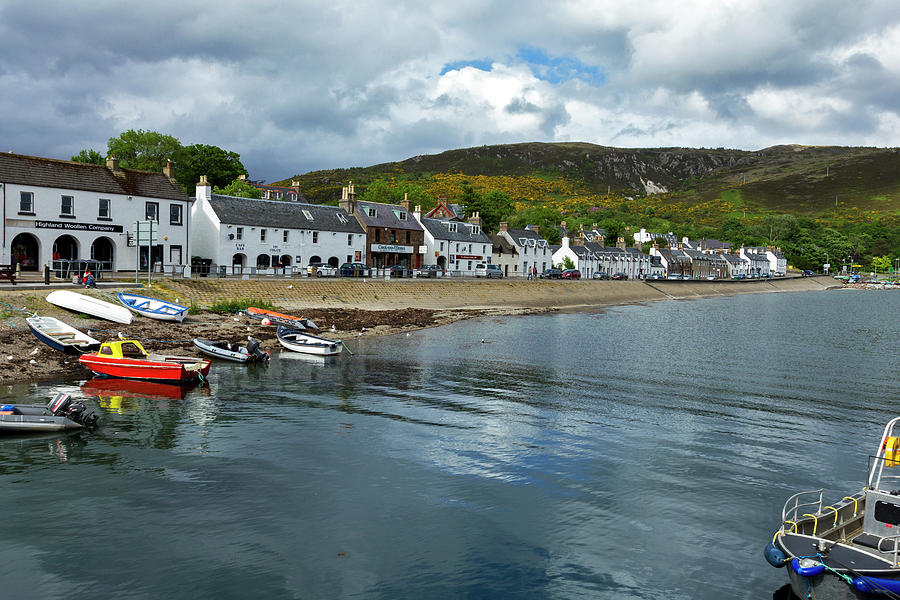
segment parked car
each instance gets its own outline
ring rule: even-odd
[[[571,279],[573,280],[581,278],[581,274],[579,270],[575,269],[567,269],[562,271],[561,278],[567,279]]]
[[[548,268],[543,271],[539,276],[540,278],[545,279],[560,279],[562,274],[561,270],[557,268]]]
[[[609,274],[604,272],[596,272],[592,275],[592,279],[599,280],[609,280],[610,278]]]
[[[654,273],[648,277],[648,279],[655,280],[662,280],[666,278],[662,275],[657,273]]]
[[[629,276],[625,273],[621,272],[617,272],[611,276],[612,281],[613,280],[627,280]]]
[[[435,264],[431,265],[425,265],[416,270],[416,277],[422,277],[435,278],[443,274],[443,270],[441,266]]]
[[[306,269],[308,276],[323,277],[335,277],[338,273],[338,269],[330,264],[322,262],[318,262],[314,263],[310,263]]]
[[[680,280],[681,278],[680,274],[672,273],[674,274],[670,274],[665,278],[668,280]]]
[[[713,281],[717,279],[716,275],[712,274],[708,274],[710,275],[707,275],[706,280],[711,281]]]
[[[339,274],[344,277],[361,276],[369,276],[369,268],[364,263],[354,262],[342,264],[339,269]]]
[[[389,271],[391,278],[407,278],[411,277],[412,272],[409,268],[404,265],[393,265],[385,268]]]
[[[801,274],[804,277],[814,276],[815,274],[812,270],[806,269],[804,269]]]
[[[501,268],[498,264],[485,263],[478,263],[475,267],[475,277],[498,278],[503,278],[503,273]]]

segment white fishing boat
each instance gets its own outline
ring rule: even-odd
[[[183,322],[184,319],[188,312],[188,307],[171,302],[131,293],[117,292],[116,296],[120,302],[126,307],[144,316],[155,319],[160,320]]]
[[[99,348],[100,342],[75,328],[53,317],[42,317],[34,316],[25,319],[35,338],[55,349],[70,354],[82,353]]]
[[[57,290],[49,294],[45,299],[50,303],[69,310],[124,324],[131,324],[133,317],[132,313],[126,308],[86,295],[64,290]]]
[[[296,352],[320,356],[330,356],[339,354],[343,351],[343,346],[341,340],[333,340],[312,335],[299,330],[287,328],[283,326],[279,326],[276,335],[279,342],[284,348]]]

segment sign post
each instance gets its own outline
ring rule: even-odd
[[[152,261],[152,247],[156,244],[157,238],[157,229],[155,221],[150,220],[146,221],[135,221],[135,233],[136,261],[135,265],[136,283],[138,283],[139,277],[138,273],[139,269],[139,262],[140,248],[146,244],[148,251],[148,287],[152,287],[151,279]]]

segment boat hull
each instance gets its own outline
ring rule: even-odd
[[[168,321],[183,322],[184,319],[189,309],[185,306],[141,295],[119,292],[115,294],[121,304],[127,308],[143,316],[157,320]]]
[[[99,341],[52,317],[32,317],[25,319],[31,332],[38,340],[56,350],[69,354],[79,354],[97,349],[100,345]]]
[[[211,364],[208,360],[199,360],[191,362],[102,357],[96,354],[86,354],[79,357],[79,361],[97,375],[109,377],[180,383],[191,383],[207,376],[209,372]]]
[[[52,304],[72,311],[86,314],[103,319],[124,324],[130,324],[134,317],[128,309],[83,294],[62,290],[57,290],[47,295],[46,300]]]
[[[211,357],[240,363],[261,362],[269,358],[268,353],[261,351],[251,354],[248,348],[225,342],[220,342],[195,338],[192,342],[199,352]]]
[[[283,347],[294,352],[303,353],[318,356],[333,356],[341,353],[343,349],[342,341],[337,340],[333,340],[307,334],[301,331],[279,326],[276,334],[279,342]]]

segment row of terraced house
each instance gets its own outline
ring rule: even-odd
[[[570,262],[587,278],[596,273],[626,273],[631,279],[675,273],[701,277],[712,274],[725,279],[743,273],[776,274],[785,272],[784,256],[775,248],[741,248],[737,253],[718,241],[676,241],[672,235],[634,234],[634,245],[626,246],[624,237],[607,246],[604,232],[598,229],[569,231],[561,224],[562,244],[550,245],[535,225],[516,230],[503,221],[495,232],[484,232],[478,212],[467,216],[461,206],[442,202],[426,213],[405,201],[395,205],[358,200],[352,183],[343,189],[337,206],[305,203],[297,181],[288,187],[260,185],[264,199],[250,199],[213,194],[207,178],[202,176],[190,198],[176,180],[171,164],[159,173],[122,168],[112,156],[103,166],[6,153],[0,155],[0,204],[4,216],[0,236],[0,262],[24,270],[41,270],[45,265],[60,275],[89,263],[102,272],[147,269],[188,276],[201,264],[221,275],[303,273],[306,265],[324,263],[337,267],[348,262],[381,270],[398,264],[410,270],[434,264],[444,276],[473,275],[478,264],[497,263],[506,277],[522,277]],[[649,254],[641,251],[642,243],[653,241]],[[139,233],[149,223],[154,229]]]

